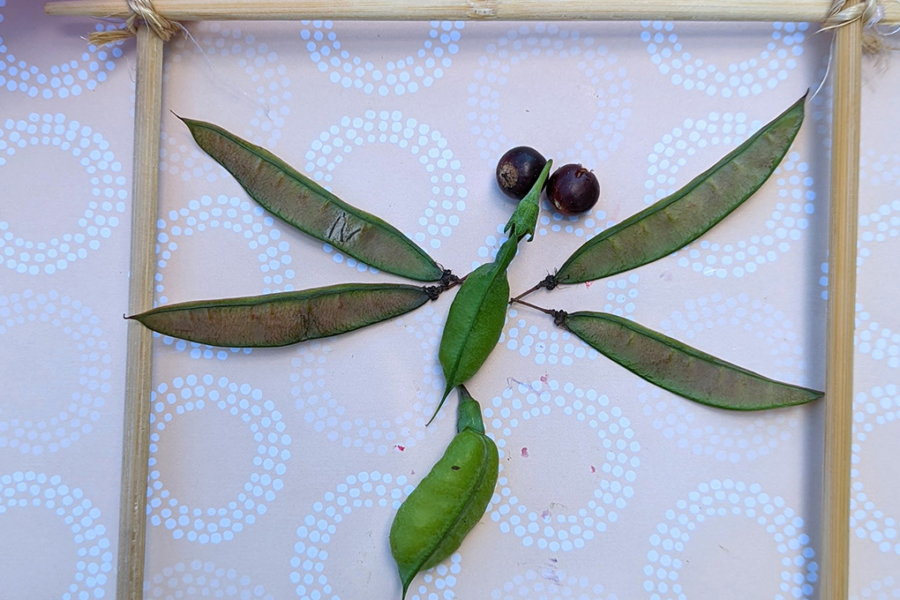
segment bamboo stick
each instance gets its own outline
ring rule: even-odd
[[[826,395],[823,526],[821,584],[821,600],[846,600],[848,596],[849,572],[849,522],[853,401],[853,375],[860,132],[861,102],[861,55],[863,22],[858,20],[837,29],[834,50],[834,102],[832,116],[832,141],[828,310],[826,358]]]
[[[348,20],[547,20],[682,20],[705,21],[765,21],[822,22],[828,17],[831,0],[731,0],[725,4],[720,0],[426,0],[412,2],[397,0],[361,0],[353,2],[323,2],[319,0],[154,0],[155,9],[167,19],[179,21],[212,20],[290,20],[313,19]],[[125,0],[51,0],[44,5],[48,15],[59,15],[126,18],[130,12]],[[900,4],[888,1],[884,6],[886,24],[900,22]]]
[[[140,600],[143,594],[144,564],[146,533],[146,500],[148,475],[152,342],[152,332],[135,321],[129,321],[126,366],[126,388],[119,531],[117,587],[116,600]],[[129,290],[129,311],[133,314],[152,308],[155,265],[160,124],[163,54],[163,41],[147,27],[139,27],[137,34],[136,98],[135,112],[131,252]]]

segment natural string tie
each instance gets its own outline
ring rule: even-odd
[[[167,41],[182,28],[178,23],[169,20],[158,13],[155,9],[151,0],[126,0],[131,12],[125,23],[124,28],[94,32],[89,35],[88,42],[97,46],[109,44],[124,40],[136,36],[138,24],[146,24],[162,41]]]

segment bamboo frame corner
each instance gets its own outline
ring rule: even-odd
[[[861,19],[836,28],[834,54],[834,103],[832,117],[832,142],[826,366],[826,401],[821,588],[821,600],[847,600],[849,579],[849,523],[853,372],[859,167],[862,24]],[[719,0],[452,0],[425,0],[413,3],[396,0],[366,0],[336,4],[310,0],[154,0],[155,8],[161,16],[174,21],[215,20],[290,20],[313,19],[348,20],[592,20],[791,21],[825,22],[831,11],[831,0],[736,0],[723,5]],[[129,311],[133,314],[152,307],[159,169],[159,149],[164,42],[145,25],[137,30],[136,92]],[[128,326],[125,411],[116,598],[120,600],[139,600],[143,597],[152,345],[151,332],[132,320]],[[47,15],[127,18],[132,13],[126,0],[52,0],[44,4]],[[900,3],[884,5],[884,24],[900,24]],[[861,0],[848,0],[843,8],[858,4]]]

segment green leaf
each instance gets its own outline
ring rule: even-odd
[[[705,172],[677,192],[590,239],[569,258],[545,286],[551,288],[558,284],[571,284],[591,281],[623,272],[649,263],[668,255],[698,238],[718,223],[756,192],[769,177],[784,157],[801,126],[804,115],[804,97]]]
[[[410,312],[436,296],[438,290],[403,284],[345,284],[305,290],[227,299],[198,301],[166,305],[129,317],[162,334],[204,344],[228,347],[275,347],[340,334]]]
[[[552,310],[557,324],[567,329],[604,355],[646,380],[674,393],[700,403],[726,409],[750,411],[798,405],[822,398],[823,393],[773,380],[717,358],[623,318],[605,313],[585,312],[568,313]]]
[[[439,351],[439,359],[446,381],[446,388],[435,414],[439,411],[449,392],[456,386],[465,382],[476,373],[496,345],[503,327],[509,298],[509,287],[506,268],[511,257],[508,250],[503,254],[508,257],[507,264],[494,262],[483,265],[468,275],[452,303],[441,340]],[[511,238],[501,249],[512,247],[512,256],[515,252],[515,239]]]
[[[529,236],[529,243],[533,238],[540,208],[539,201],[545,182],[554,161],[548,160],[534,185],[526,196],[520,202],[503,230],[519,242],[525,235]]]
[[[474,427],[466,425],[473,417],[473,411],[478,412],[477,419],[481,420],[479,405],[461,388],[463,399],[460,404],[458,426],[461,430],[453,439],[442,457],[399,508],[392,525],[389,538],[392,555],[397,563],[404,599],[410,584],[416,574],[439,564],[459,548],[464,538],[482,517],[493,494],[499,471],[499,455],[493,440]]]
[[[378,269],[418,281],[439,281],[444,275],[444,271],[428,254],[394,227],[376,216],[349,205],[263,148],[255,145],[213,124],[187,119],[182,119],[201,148],[232,174],[249,195],[264,208],[301,231],[332,246],[342,252]]]

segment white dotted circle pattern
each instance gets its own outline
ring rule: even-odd
[[[500,456],[499,490],[492,499],[494,508],[487,511],[503,533],[512,533],[522,541],[523,546],[566,552],[582,548],[598,534],[604,533],[610,525],[618,521],[620,513],[634,494],[634,484],[640,464],[640,444],[636,439],[629,420],[618,406],[611,406],[609,398],[591,389],[583,390],[571,384],[551,380],[545,383],[536,380],[530,387],[519,383],[516,394],[510,387],[483,409],[485,425],[494,431]],[[558,412],[577,421],[596,433],[603,447],[599,469],[604,476],[594,493],[575,514],[555,516],[528,508],[518,499],[503,472],[503,457],[508,455],[507,440],[521,423],[548,416]]]
[[[342,521],[355,510],[378,508],[389,508],[393,514],[415,487],[407,484],[406,476],[394,476],[374,471],[350,475],[332,491],[326,492],[322,501],[316,503],[296,531],[298,539],[294,546],[294,555],[289,563],[292,569],[290,576],[297,595],[302,599],[341,600],[325,571],[329,555],[328,546]],[[461,556],[455,552],[450,558],[416,578],[410,588],[406,597],[412,600],[451,600],[456,597],[453,591],[460,570]]]
[[[125,177],[121,174],[122,166],[109,149],[109,144],[101,134],[75,120],[68,121],[64,114],[43,114],[31,113],[26,120],[6,119],[0,128],[0,167],[4,166],[18,151],[36,147],[54,147],[77,158],[88,177],[92,196],[82,216],[78,219],[75,232],[41,241],[29,240],[15,234],[13,225],[0,218],[0,258],[7,267],[15,272],[36,275],[41,273],[50,274],[66,269],[70,263],[86,258],[89,250],[98,250],[102,240],[110,237],[126,208],[125,201],[128,197],[128,185]],[[52,157],[48,155],[47,160],[52,162]]]
[[[863,305],[856,303],[856,334],[855,338],[857,351],[875,361],[884,361],[889,368],[895,369],[900,367],[900,333],[871,319],[870,313],[863,309]]]
[[[576,360],[587,358],[593,360],[600,354],[571,333],[553,325],[551,317],[541,314],[529,308],[523,308],[521,314],[518,309],[509,309],[506,328],[498,343],[524,357],[532,356],[536,364],[563,365],[569,366]],[[606,279],[602,282],[590,282],[585,286],[589,288],[596,286],[599,297],[593,299],[591,304],[605,312],[631,319],[636,308],[640,278],[638,274],[632,273],[618,277]]]
[[[687,342],[695,342],[699,333],[703,336],[712,335],[712,330],[720,328],[735,331],[739,329],[754,336],[757,350],[766,349],[775,360],[773,370],[766,369],[766,376],[790,383],[797,383],[798,375],[806,369],[803,344],[795,330],[793,322],[773,305],[757,299],[752,300],[743,292],[735,297],[726,297],[717,292],[709,296],[685,301],[683,310],[673,311],[669,318],[663,319],[660,324],[662,331],[675,338]]]
[[[168,219],[160,218],[157,224],[157,271],[155,276],[158,305],[168,304],[169,299],[165,294],[164,279],[165,271],[183,239],[209,231],[218,229],[231,232],[244,239],[251,251],[258,252],[257,257],[262,275],[262,294],[294,290],[292,280],[295,274],[293,268],[289,242],[281,239],[282,233],[275,225],[274,219],[260,207],[247,200],[221,195],[214,200],[209,196],[203,196],[198,200],[191,200],[186,207],[168,212]],[[224,349],[182,340],[154,333],[154,337],[161,337],[164,344],[173,346],[179,352],[190,350],[191,357],[224,360],[232,353],[242,352],[248,354],[252,350],[238,348]]]
[[[4,43],[3,37],[0,35],[0,90],[25,93],[32,98],[41,97],[45,99],[74,97],[79,96],[85,91],[93,91],[106,80],[108,75],[116,66],[116,61],[122,56],[121,41],[111,47],[107,46],[99,47],[91,44],[78,57],[50,66],[48,71],[17,58]],[[96,24],[95,31],[114,30],[115,25]],[[0,10],[6,5],[5,0],[0,0]],[[4,23],[4,16],[0,12],[0,23]],[[7,23],[3,27],[4,29],[16,25]]]
[[[803,519],[778,496],[773,497],[762,491],[761,486],[728,479],[721,481],[716,479],[706,483],[701,483],[696,490],[689,493],[687,500],[677,500],[675,509],[666,510],[665,519],[659,523],[650,538],[651,550],[647,554],[648,563],[644,568],[644,588],[651,600],[687,600],[679,578],[680,573],[689,566],[684,564],[680,556],[694,531],[708,521],[728,517],[746,518],[755,521],[771,535],[781,556],[780,592],[775,595],[775,600],[799,599],[808,600],[813,597],[814,585],[818,578],[818,564],[814,561],[815,553],[805,532]]]
[[[405,118],[400,111],[369,111],[362,117],[343,117],[338,125],[334,125],[320,134],[306,154],[306,170],[314,180],[321,182],[330,191],[334,171],[356,147],[366,144],[389,144],[408,151],[422,165],[429,177],[432,194],[418,222],[420,229],[414,233],[404,232],[419,244],[435,249],[441,246],[442,240],[451,236],[466,208],[467,189],[459,160],[455,158],[446,138],[437,130],[412,118]],[[346,264],[360,271],[379,272],[346,256]],[[332,254],[335,262],[345,262],[345,257],[326,243],[323,249]]]
[[[258,41],[252,34],[244,34],[240,28],[215,22],[202,22],[196,25],[192,40],[180,35],[167,47],[166,78],[171,68],[201,53],[207,61],[220,57],[233,63],[247,76],[236,81],[224,80],[229,87],[237,90],[244,100],[253,103],[253,116],[244,128],[236,133],[256,144],[269,148],[275,147],[281,138],[285,120],[290,113],[290,106],[293,100],[286,66],[279,56],[266,43]],[[160,170],[184,180],[199,179],[211,182],[232,176],[198,148],[182,124],[174,122],[174,128],[181,133],[173,135],[161,133]],[[223,79],[223,75],[216,72],[216,79]]]
[[[72,341],[79,365],[77,371],[78,388],[70,391],[69,400],[63,409],[51,415],[37,415],[27,418],[4,418],[0,407],[0,448],[17,448],[23,454],[41,455],[46,451],[55,452],[68,447],[83,435],[90,433],[101,416],[101,410],[105,404],[105,395],[110,392],[111,357],[96,315],[79,301],[52,291],[45,294],[28,290],[22,293],[0,296],[0,339],[10,328],[37,323],[48,323],[61,329]]]
[[[874,581],[861,591],[859,595],[851,595],[849,600],[893,600],[900,599],[900,586],[893,576],[888,576],[880,580]]]
[[[302,21],[300,33],[310,57],[320,72],[328,75],[330,81],[347,89],[354,88],[366,94],[377,94],[381,96],[410,94],[432,86],[452,64],[452,56],[458,52],[461,33],[465,25],[462,21],[431,21],[428,36],[418,49],[404,57],[391,58],[384,63],[377,65],[353,55],[343,47],[331,21]]]
[[[106,597],[113,567],[113,554],[105,525],[101,520],[101,512],[83,493],[80,488],[69,488],[58,475],[48,476],[42,473],[17,471],[0,477],[0,519],[18,518],[13,513],[16,508],[43,507],[57,515],[72,534],[78,558],[72,569],[74,573],[73,581],[60,596],[64,600],[79,600],[100,599]]]
[[[772,179],[778,187],[778,201],[769,219],[755,227],[759,232],[746,239],[724,244],[712,243],[702,238],[674,254],[678,259],[678,266],[709,276],[724,278],[730,276],[739,277],[756,272],[760,266],[777,261],[778,255],[789,251],[792,243],[800,240],[809,225],[809,216],[814,213],[816,196],[814,181],[807,163],[801,160],[799,153],[791,151],[773,173]],[[664,135],[648,156],[648,178],[645,183],[645,203],[650,204],[670,195],[676,190],[679,180],[676,176],[690,161],[698,149],[723,145],[729,148],[739,145],[760,126],[759,122],[748,123],[745,113],[724,113],[712,112],[705,118],[696,120],[689,118],[679,127]]]
[[[742,416],[740,425],[716,425],[719,421],[713,417],[705,418],[706,410],[689,401],[640,380],[638,399],[643,405],[643,413],[666,439],[675,441],[678,447],[698,456],[706,456],[735,464],[743,460],[752,461],[770,454],[781,442],[786,441],[801,422],[798,410],[767,411]],[[734,331],[739,328],[753,336],[761,349],[765,349],[774,359],[774,369],[765,375],[794,384],[807,366],[803,358],[803,349],[792,322],[773,306],[758,300],[751,300],[744,294],[728,298],[716,293],[708,297],[685,301],[684,311],[675,311],[660,323],[663,332],[692,345],[700,332],[705,337],[718,328]]]
[[[364,417],[347,410],[347,406],[360,406],[356,402],[343,403],[329,391],[326,377],[328,357],[331,351],[331,346],[314,341],[301,346],[296,357],[292,360],[291,393],[295,400],[295,407],[305,420],[317,433],[324,434],[329,441],[339,443],[346,448],[360,448],[368,454],[384,455],[391,450],[404,451],[413,447],[424,438],[427,432],[425,424],[434,412],[443,383],[437,359],[435,347],[427,344],[424,371],[432,375],[430,381],[421,385],[413,408],[397,415],[393,419]],[[369,363],[368,368],[378,368]]]
[[[900,540],[898,536],[900,515],[890,516],[880,509],[866,491],[864,483],[860,478],[859,466],[863,459],[863,447],[869,436],[878,427],[892,424],[895,429],[900,418],[900,393],[896,385],[890,384],[883,387],[877,386],[867,393],[858,393],[855,398],[851,467],[852,487],[850,514],[850,526],[857,538],[870,540],[876,544],[881,552],[900,554]]]
[[[808,27],[808,23],[773,23],[771,39],[758,55],[720,68],[714,62],[696,56],[684,47],[675,31],[675,26],[672,22],[642,21],[641,40],[645,43],[652,62],[673,84],[686,90],[696,90],[710,96],[719,96],[723,98],[757,96],[776,87],[788,78],[790,72],[798,67],[798,58],[803,52],[802,46]]]
[[[518,68],[532,56],[541,56],[577,59],[577,66],[597,98],[596,111],[590,127],[583,138],[561,153],[551,157],[559,163],[580,162],[593,165],[604,160],[618,149],[624,138],[623,132],[631,112],[627,105],[632,101],[631,84],[625,68],[617,65],[619,58],[591,36],[582,37],[579,31],[541,23],[521,25],[518,29],[509,31],[495,43],[487,46],[485,55],[479,61],[480,68],[475,71],[475,81],[468,86],[471,130],[476,137],[481,158],[493,161],[510,147],[511,142],[503,132],[501,117],[501,92],[511,69]]]
[[[214,563],[195,560],[188,565],[180,562],[172,567],[167,567],[144,582],[144,599],[177,600],[194,597],[235,598],[242,600],[274,600],[273,596],[267,593],[262,585],[254,584],[248,576],[239,576],[235,570],[216,567]]]
[[[211,375],[197,376],[191,375],[185,378],[176,377],[170,385],[163,383],[152,393],[148,499],[147,513],[153,526],[163,526],[172,533],[173,538],[206,544],[215,544],[230,540],[246,526],[252,525],[258,517],[266,514],[268,503],[273,501],[283,486],[282,481],[290,455],[291,436],[286,433],[281,413],[276,410],[273,401],[263,399],[263,393],[247,384],[237,384],[223,377],[217,380]],[[180,415],[212,408],[224,411],[245,423],[253,435],[256,445],[252,463],[255,469],[247,481],[241,484],[235,500],[229,502],[226,506],[202,508],[185,506],[163,483],[164,476],[157,468],[157,454],[163,431],[169,422]]]
[[[565,572],[551,567],[546,567],[540,571],[528,570],[522,575],[516,575],[499,589],[492,590],[490,600],[514,600],[526,598],[530,600],[616,600],[616,596],[612,594],[605,594],[603,586],[599,584],[591,584],[587,578],[583,577],[579,578],[569,575]]]

